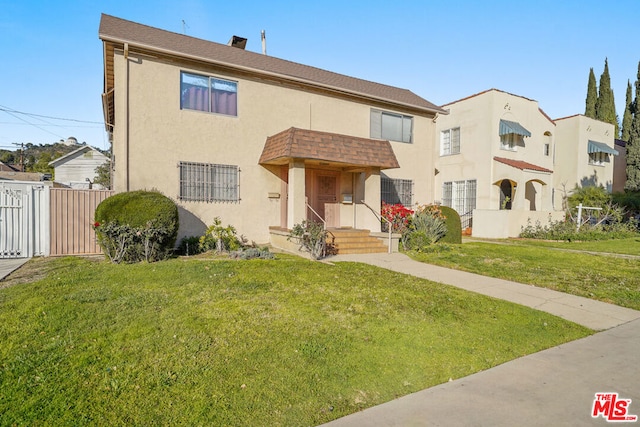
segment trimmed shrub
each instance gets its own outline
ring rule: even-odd
[[[106,199],[100,203],[96,209],[94,226],[98,241],[105,254],[111,261],[116,263],[125,262],[156,261],[168,258],[172,252],[176,241],[179,224],[178,209],[172,200],[156,191],[148,191],[141,190],[117,194]]]
[[[410,218],[409,223],[402,235],[401,240],[404,250],[411,250],[421,252],[431,245],[440,240],[447,233],[445,218],[443,217],[439,206],[433,205],[418,206],[413,214]]]
[[[445,218],[446,228],[447,230],[445,234],[438,242],[444,243],[461,244],[462,242],[462,237],[461,222],[460,217],[456,210],[446,206],[440,206],[440,210]]]

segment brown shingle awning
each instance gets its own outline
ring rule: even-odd
[[[346,166],[373,167],[384,169],[398,168],[399,164],[389,142],[385,140],[378,140],[318,131],[299,129],[293,127],[267,138],[259,163],[263,165],[280,165],[288,163],[292,158],[322,161],[342,164]]]

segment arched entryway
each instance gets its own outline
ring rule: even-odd
[[[512,181],[505,179],[499,183],[500,193],[500,210],[509,210],[512,208],[512,204],[514,195],[514,185]]]

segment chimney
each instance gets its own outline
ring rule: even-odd
[[[263,55],[265,55],[267,54],[266,45],[266,37],[265,30],[262,30],[261,32],[262,50]]]
[[[248,39],[233,35],[231,38],[227,44],[228,44],[228,46],[236,47],[245,50],[247,40]]]

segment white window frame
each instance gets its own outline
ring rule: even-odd
[[[450,207],[457,211],[461,215],[467,214],[476,208],[477,190],[477,179],[469,180],[449,181],[443,183],[442,196],[442,205]]]
[[[443,156],[456,154],[460,154],[460,147],[461,143],[460,138],[460,127],[456,127],[442,131],[441,136],[440,155]]]
[[[406,143],[413,143],[413,117],[411,116],[374,109],[371,109],[370,118],[370,137],[376,139],[381,139]]]
[[[200,111],[234,117],[238,117],[238,82],[217,77],[199,74],[185,71],[181,71],[180,76],[180,109],[187,110]],[[206,88],[207,92],[206,100],[202,100],[200,108],[194,105],[190,105],[185,102],[187,89],[194,86],[201,89]],[[212,99],[217,99],[215,93],[222,95],[226,94],[233,99],[234,104],[220,103],[212,102]],[[213,104],[220,110],[213,111]],[[225,112],[220,106],[227,107]],[[232,104],[233,108],[227,106]]]

